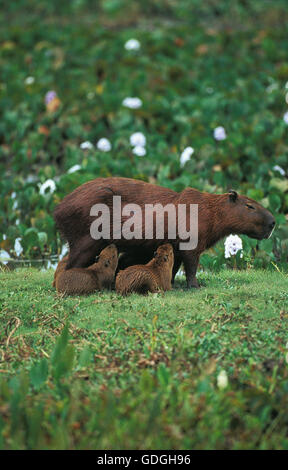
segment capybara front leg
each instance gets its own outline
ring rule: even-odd
[[[76,245],[70,248],[70,252],[68,261],[66,266],[66,270],[73,268],[85,268],[90,266],[94,262],[95,258],[105,246],[105,240],[96,240],[92,239],[90,235],[88,235],[79,240],[79,241]]]
[[[187,288],[198,288],[200,287],[196,277],[196,273],[198,265],[199,259],[199,255],[197,255],[186,253],[188,254],[183,255],[184,267],[186,276]]]
[[[182,257],[178,255],[174,255],[174,263],[172,271],[172,277],[171,281],[173,285],[174,284],[176,273],[177,275],[178,270],[179,270],[182,263]]]

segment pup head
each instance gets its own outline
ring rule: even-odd
[[[95,258],[95,263],[97,263],[103,267],[103,269],[108,268],[115,272],[118,264],[118,253],[117,248],[113,243],[105,248],[101,251],[100,255]]]
[[[154,258],[156,261],[158,265],[163,265],[163,267],[167,266],[169,268],[173,266],[174,262],[174,252],[171,244],[167,243],[158,247],[158,248],[154,254]]]

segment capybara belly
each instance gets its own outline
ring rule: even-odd
[[[126,295],[132,293],[137,293],[145,295],[149,292],[155,293],[159,290],[157,282],[152,272],[146,270],[144,266],[132,266],[119,273],[116,278],[116,291],[122,295]]]
[[[72,269],[67,271],[60,273],[56,280],[56,288],[58,293],[62,293],[66,295],[81,295],[90,294],[98,290],[98,285],[94,275],[87,272],[75,272],[76,270]]]

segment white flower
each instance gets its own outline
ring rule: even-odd
[[[16,210],[18,207],[18,203],[16,199],[13,203],[12,210]],[[15,199],[17,195],[16,196],[16,192],[12,192],[11,195],[11,199]]]
[[[122,101],[122,105],[131,109],[137,109],[141,107],[142,105],[142,101],[140,98],[136,97],[127,97]]]
[[[273,165],[273,170],[276,171],[278,171],[283,177],[285,174],[285,173],[284,169],[279,166],[280,165],[275,165],[274,167]]]
[[[145,147],[146,143],[146,138],[144,134],[140,132],[135,132],[137,133],[133,133],[130,137],[130,142],[131,146],[135,147],[138,146]]]
[[[225,389],[228,385],[228,378],[227,374],[225,370],[221,370],[217,377],[217,385],[219,389]]]
[[[288,125],[288,112],[286,112],[283,117],[284,122]]]
[[[23,248],[20,242],[21,240],[21,238],[17,238],[15,241],[14,248],[14,250],[17,256],[21,256],[19,255],[23,252]]]
[[[25,80],[25,82],[24,80],[25,85],[31,85],[35,82],[35,78],[31,76],[28,76]]]
[[[101,138],[97,143],[97,148],[102,151],[104,152],[108,152],[110,151],[112,147],[110,142],[109,140],[105,138]]]
[[[0,259],[1,263],[5,264],[6,265],[11,258],[10,257],[9,253],[6,251],[2,249],[1,251],[0,249]]]
[[[41,185],[40,184],[40,188],[39,192],[42,196],[43,195],[45,194],[47,189],[49,189],[49,192],[52,193],[56,190],[56,186],[54,181],[52,179],[48,179],[46,182]]]
[[[243,248],[242,243],[242,241],[240,237],[236,235],[231,235],[227,237],[224,244],[225,246],[225,258],[229,258],[232,256],[230,255],[235,256],[237,252]],[[241,258],[243,255],[241,251],[241,253]]]
[[[126,50],[139,50],[141,46],[140,42],[136,39],[131,39],[127,41],[124,46]]]
[[[66,172],[69,174],[73,173],[80,170],[81,168],[82,167],[78,164],[77,164],[73,166]]]
[[[82,142],[80,145],[80,148],[83,150],[89,150],[93,149],[93,144],[89,141],[84,141],[86,142]]]
[[[30,175],[26,178],[25,182],[29,183],[33,183],[38,180],[37,176],[33,175]]]
[[[181,154],[180,159],[180,166],[183,167],[186,163],[186,162],[190,160],[193,153],[194,153],[194,149],[193,148],[189,146],[190,147],[186,147]]]
[[[225,129],[223,126],[219,126],[214,129],[214,133],[213,133],[215,140],[221,141],[226,139],[227,137]]]
[[[146,151],[145,147],[143,147],[139,145],[137,146],[135,146],[132,151],[133,153],[134,154],[141,157],[141,156],[145,156],[146,152]]]

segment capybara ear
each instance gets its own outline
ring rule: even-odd
[[[230,201],[235,202],[236,202],[236,201],[238,197],[238,193],[234,190],[229,190],[229,197]]]

